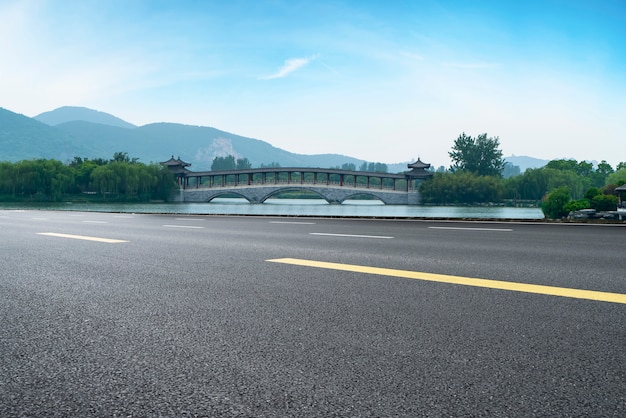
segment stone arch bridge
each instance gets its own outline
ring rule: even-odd
[[[262,203],[266,200],[281,193],[291,191],[307,191],[316,194],[330,203],[341,203],[358,195],[367,195],[378,199],[386,204],[408,205],[420,203],[418,187],[419,183],[433,174],[425,169],[431,166],[420,161],[407,165],[412,170],[402,174],[395,174],[320,168],[287,168],[279,167],[215,171],[193,172],[186,168],[191,164],[173,158],[163,163],[175,174],[179,187],[174,197],[175,202],[209,202],[216,198],[228,195],[238,195],[253,203]]]

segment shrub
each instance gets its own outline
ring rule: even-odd
[[[590,187],[586,192],[585,191],[584,198],[588,200],[592,200],[595,196],[599,195],[601,192],[598,188],[594,187]]]
[[[591,203],[593,208],[599,211],[614,211],[617,209],[618,201],[618,197],[613,195],[609,195],[599,194],[592,199]]]
[[[579,210],[592,208],[591,202],[589,200],[585,198],[586,199],[572,200],[565,204],[564,209],[567,213],[574,211],[578,211]]]
[[[569,213],[565,208],[565,205],[571,200],[570,195],[570,189],[567,187],[560,187],[553,190],[544,197],[541,206],[543,212],[545,216],[551,219],[559,219],[565,216]]]

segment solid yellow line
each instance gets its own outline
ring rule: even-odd
[[[119,243],[130,242],[125,240],[112,239],[96,237],[77,235],[66,234],[56,233],[38,233],[38,235],[42,235],[56,237],[75,239],[83,240],[100,242],[107,243]]]
[[[626,304],[626,294],[577,289],[540,285],[512,282],[455,276],[420,272],[344,264],[289,258],[265,260],[271,262],[344,271],[412,279],[452,284],[522,292],[564,297],[599,301]]]

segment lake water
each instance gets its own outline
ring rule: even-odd
[[[385,205],[379,201],[364,201],[360,200],[348,201],[342,204],[329,204],[323,199],[268,199],[264,204],[250,204],[244,199],[215,199],[210,203],[134,203],[130,204],[118,203],[0,203],[0,210],[28,209],[138,213],[206,214],[225,215],[265,215],[339,217],[416,218],[459,218],[500,219],[543,219],[544,215],[539,208],[502,207],[429,206]]]

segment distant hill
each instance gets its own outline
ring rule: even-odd
[[[0,161],[15,161],[41,158],[56,159],[63,161],[71,159],[76,155],[85,155],[90,153],[90,148],[78,143],[75,138],[66,133],[31,118],[0,108]]]
[[[308,155],[295,154],[273,146],[265,141],[244,137],[213,128],[170,123],[159,123],[149,124],[132,130],[110,126],[104,126],[86,122],[67,122],[56,127],[83,143],[86,139],[98,155],[112,156],[114,152],[120,151],[127,152],[132,157],[137,157],[144,162],[154,162],[165,161],[173,155],[191,163],[194,171],[209,170],[213,159],[217,156],[233,155],[237,158],[247,158],[254,167],[275,162],[282,166],[327,167],[351,163],[359,164],[364,161],[350,157],[336,154]]]
[[[33,118],[48,125],[53,126],[59,125],[67,122],[82,121],[131,129],[136,127],[136,126],[110,114],[103,112],[82,107],[64,106],[51,111],[45,112],[38,115]]]
[[[237,158],[247,158],[254,167],[266,164],[277,163],[284,167],[337,167],[349,162],[359,167],[365,161],[344,155],[332,154],[305,155],[292,153],[273,146],[265,141],[241,136],[210,127],[193,126],[173,123],[155,123],[138,127],[107,113],[81,107],[65,106],[31,118],[0,108],[0,161],[15,161],[39,158],[57,159],[64,162],[72,160],[76,156],[87,158],[111,158],[115,152],[127,152],[131,158],[136,158],[145,163],[165,161],[172,156],[180,158],[192,164],[192,171],[208,171],[215,156],[233,155]],[[511,156],[505,158],[507,162],[520,167],[521,171],[544,166],[548,161],[525,156]],[[390,173],[407,170],[406,163],[387,164]]]
[[[365,161],[351,157],[335,154],[304,155],[292,153],[275,147],[264,141],[240,136],[213,128],[170,123],[156,123],[137,127],[111,115],[83,108],[64,107],[30,118],[2,109],[0,113],[0,161],[15,161],[37,158],[53,158],[66,162],[76,156],[87,158],[111,158],[115,152],[127,152],[131,158],[137,158],[144,163],[165,161],[173,155],[191,163],[194,171],[209,170],[215,156],[233,155],[237,158],[247,158],[255,168],[263,164],[277,163],[282,166],[323,167],[341,166],[345,163],[354,163],[357,167]],[[40,121],[47,121],[51,126]]]
[[[516,166],[520,167],[522,174],[526,169],[533,168],[539,168],[544,166],[550,161],[526,156],[518,156],[512,155],[504,158],[506,162],[508,162]]]

